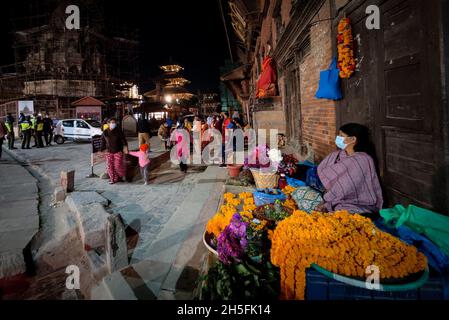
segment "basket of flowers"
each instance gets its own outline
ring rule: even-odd
[[[268,204],[261,206],[257,207],[253,214],[257,219],[267,221],[268,227],[272,228],[276,226],[277,222],[281,221],[285,219],[293,214],[293,210],[290,208],[283,205],[281,201],[276,200],[274,204]]]
[[[277,149],[270,149],[265,145],[260,145],[253,150],[247,158],[245,158],[244,167],[246,169],[250,169],[255,181],[256,188],[263,189],[276,188],[278,184],[279,179],[279,175],[278,168],[282,160],[282,156],[281,152]]]

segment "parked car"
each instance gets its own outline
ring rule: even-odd
[[[79,141],[91,141],[92,137],[98,135],[102,135],[101,123],[95,120],[71,119],[65,119],[59,121],[56,126],[54,130],[54,141],[58,144],[63,144],[66,140]]]

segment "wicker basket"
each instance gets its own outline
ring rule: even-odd
[[[277,188],[278,184],[279,176],[276,172],[272,173],[266,172],[261,172],[260,170],[256,169],[251,169],[255,182],[257,190],[258,189],[265,189],[269,188],[270,189]]]

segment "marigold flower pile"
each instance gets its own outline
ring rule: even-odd
[[[206,229],[207,232],[214,235],[216,240],[230,223],[235,213],[239,214],[245,222],[249,222],[252,229],[258,231],[263,230],[268,222],[264,221],[254,221],[253,213],[257,207],[254,203],[253,193],[249,192],[244,192],[237,195],[230,193],[224,193],[224,203],[214,217],[207,222]],[[283,205],[294,210],[297,209],[296,204],[291,198],[288,198]],[[288,186],[283,191],[284,193],[289,194],[294,191],[294,188]],[[238,210],[240,206],[242,210]]]
[[[280,268],[281,274],[281,299],[305,299],[306,269],[314,263],[332,272],[351,277],[366,277],[365,271],[368,266],[373,265],[379,267],[381,279],[396,278],[401,278],[424,270],[427,265],[427,258],[413,246],[408,245],[391,235],[381,231],[368,219],[358,215],[353,215],[345,211],[339,211],[332,214],[327,214],[315,212],[308,214],[302,211],[295,211],[293,215],[280,222],[274,232],[270,237],[272,241],[271,254],[271,262]]]
[[[340,78],[348,78],[354,73],[356,66],[356,62],[354,57],[353,40],[352,32],[349,18],[343,18],[338,25],[338,38],[337,36],[338,43],[338,67],[340,71]]]

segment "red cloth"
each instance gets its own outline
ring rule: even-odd
[[[118,182],[119,177],[124,177],[124,173],[123,154],[122,152],[119,152],[115,153],[106,153],[107,167],[108,174],[111,182],[115,183]]]
[[[275,67],[273,59],[270,57],[266,57],[263,62],[262,67],[262,72],[259,79],[257,83],[257,92],[256,97],[261,98],[266,97],[269,93],[270,89],[273,90],[275,86],[277,80],[277,76]]]

